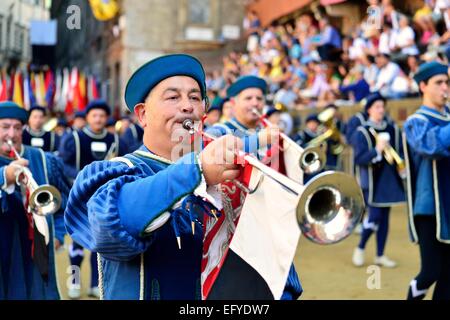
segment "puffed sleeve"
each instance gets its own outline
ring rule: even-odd
[[[202,177],[199,165],[193,158],[193,154],[188,154],[175,163],[153,174],[145,173],[140,166],[130,167],[121,162],[103,161],[94,162],[84,168],[78,176],[70,193],[67,207],[65,213],[65,222],[67,230],[74,240],[90,250],[101,253],[105,258],[116,260],[128,260],[143,252],[152,244],[152,233],[146,232],[147,228],[153,221],[172,208],[181,198],[192,193],[201,183]]]
[[[419,154],[433,158],[446,157],[450,157],[450,123],[445,126],[433,126],[426,118],[419,115],[414,115],[409,117],[404,126],[407,141],[411,149]]]
[[[67,203],[68,196],[70,191],[70,183],[64,174],[64,170],[62,161],[51,153],[46,152],[45,154],[47,171],[48,172],[49,184],[53,186],[58,189],[61,195],[61,208],[53,215],[55,231],[55,236],[62,244],[64,241],[64,236],[66,233],[64,222],[64,211],[66,207]]]
[[[375,158],[379,156],[375,148],[370,148],[367,139],[369,138],[364,134],[368,132],[360,126],[352,139],[352,145],[354,149],[354,157],[356,165],[361,165],[365,166],[371,164]]]

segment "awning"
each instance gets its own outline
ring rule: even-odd
[[[325,6],[335,4],[341,3],[346,1],[348,0],[320,0],[321,5]]]
[[[257,13],[261,22],[262,26],[267,26],[273,21],[304,7],[314,1],[312,0],[260,0],[250,4],[248,7],[249,10],[255,10]]]

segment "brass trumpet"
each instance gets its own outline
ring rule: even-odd
[[[328,108],[320,113],[318,116],[319,120],[322,124],[323,127],[327,128],[325,132],[310,141],[307,145],[308,147],[319,146],[321,145],[329,139],[335,141],[339,142],[337,145],[331,145],[331,154],[338,155],[342,153],[344,149],[344,144],[340,143],[341,138],[341,134],[334,121],[334,117],[336,110],[332,108]]]
[[[299,160],[299,165],[303,172],[307,174],[313,174],[318,172],[322,170],[326,163],[326,155],[323,149],[319,146],[311,146],[303,148],[290,138],[284,133],[280,132],[281,137],[285,143],[284,148],[294,148],[298,153],[300,155]],[[252,111],[258,116],[259,116],[264,125],[269,128],[274,126],[271,122],[264,118],[255,107]]]
[[[319,244],[331,244],[339,242],[351,234],[353,230],[360,221],[364,210],[364,202],[361,190],[357,182],[353,176],[340,172],[329,171],[321,173],[314,177],[305,185],[298,183],[275,170],[265,165],[253,156],[247,154],[243,157],[248,163],[258,170],[265,176],[271,179],[280,185],[289,192],[299,197],[296,212],[298,224],[304,235],[310,240]],[[192,134],[196,131],[192,120],[185,119],[182,126]],[[215,140],[215,138],[207,134],[202,132],[202,134],[209,139]]]
[[[51,185],[47,184],[39,186],[34,179],[30,170],[26,167],[22,166],[21,170],[24,176],[22,182],[30,194],[29,199],[29,208],[32,213],[42,216],[45,216],[53,214],[60,209],[62,200],[61,195],[58,189]],[[14,147],[12,140],[7,140],[8,144],[15,155],[17,160],[22,158]]]
[[[404,175],[405,167],[405,163],[404,161],[391,145],[388,142],[388,144],[383,151],[383,155],[386,161],[391,165],[395,164],[399,173],[401,177]],[[379,136],[375,130],[371,127],[372,128],[369,128],[370,133],[374,136],[375,140],[379,140]]]

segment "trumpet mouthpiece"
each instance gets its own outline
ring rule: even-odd
[[[183,128],[187,130],[192,130],[194,125],[193,121],[190,119],[185,119],[182,124]]]

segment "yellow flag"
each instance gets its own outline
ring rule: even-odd
[[[24,106],[21,84],[20,77],[20,75],[17,71],[14,76],[14,84],[13,101],[21,107],[23,108]]]
[[[119,7],[116,1],[117,0],[89,0],[92,10],[94,15],[97,20],[103,21],[111,19],[115,17],[119,10]]]

